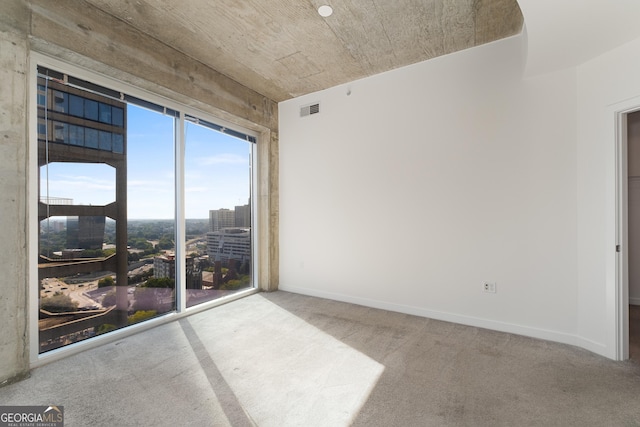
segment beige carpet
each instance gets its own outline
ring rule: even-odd
[[[0,389],[0,404],[41,405],[64,405],[67,426],[349,426],[640,426],[640,365],[630,362],[614,362],[574,347],[517,336],[282,292],[259,294],[75,355],[35,370],[29,379]]]

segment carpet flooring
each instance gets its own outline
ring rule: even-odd
[[[572,346],[279,291],[254,295],[54,362],[33,370],[29,378],[0,389],[0,405],[64,405],[65,426],[351,426],[640,426],[640,364],[631,361],[615,362]]]

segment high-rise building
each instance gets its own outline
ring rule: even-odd
[[[207,252],[211,261],[221,261],[225,263],[232,259],[236,260],[242,263],[251,259],[251,248],[250,229],[246,228],[226,228],[218,231],[207,233]]]
[[[248,205],[235,206],[235,222],[234,227],[247,228],[251,227],[251,213],[250,204],[246,204]]]
[[[209,211],[209,231],[212,232],[218,231],[225,228],[235,227],[235,211],[228,209],[224,209],[212,210]]]
[[[79,217],[67,217],[67,249],[101,249],[104,241],[105,223],[105,216],[81,216]]]

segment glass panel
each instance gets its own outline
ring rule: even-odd
[[[131,123],[131,156],[127,159],[128,131],[124,126],[114,127],[105,122],[103,130],[80,126],[72,115],[56,114],[56,122],[50,122],[53,140],[76,146],[72,152],[68,146],[49,143],[46,133],[47,102],[40,104],[38,128],[41,140],[39,158],[47,161],[39,167],[39,233],[38,280],[40,309],[38,315],[40,352],[44,352],[142,321],[175,309],[174,181],[173,177],[174,157],[174,119],[135,107],[117,107],[121,123]],[[97,121],[100,108],[94,93],[91,100],[75,94],[73,100],[74,115],[82,102],[84,116]],[[51,80],[48,96],[60,95],[60,110],[64,110],[64,100],[70,98],[63,84]],[[100,119],[107,121],[112,111],[106,98]],[[109,128],[125,133],[114,134]],[[154,274],[154,263],[159,271]],[[131,116],[123,120],[130,110]]]
[[[39,118],[38,121],[38,138],[41,139],[45,139],[47,135],[47,128],[45,120]]]
[[[97,149],[99,145],[98,138],[98,130],[90,128],[85,128],[85,146],[89,148],[95,148]]]
[[[55,142],[66,143],[68,143],[69,136],[68,133],[68,125],[65,123],[58,122],[54,122],[54,138]]]
[[[124,136],[120,134],[115,134],[115,132],[112,136],[113,150],[114,153],[123,154],[124,152]]]
[[[84,117],[87,119],[97,121],[99,116],[99,112],[98,103],[99,102],[89,99],[84,98]]]
[[[99,149],[107,151],[112,151],[111,137],[111,133],[109,132],[103,131],[99,131]]]
[[[69,94],[69,114],[78,117],[84,117],[84,103],[82,97],[71,94]]]
[[[124,125],[124,118],[123,109],[116,107],[112,107],[112,123],[114,126],[123,127]]]
[[[129,279],[132,301],[130,323],[136,322],[157,316],[175,309],[176,275],[175,247],[174,142],[174,119],[130,104],[127,109],[127,161],[128,239]]]
[[[63,92],[57,91],[53,91],[53,110],[57,112],[68,113],[68,94]]]
[[[112,118],[111,106],[107,104],[103,103],[99,103],[99,121],[103,123],[110,124],[111,124],[111,116]]]
[[[185,175],[186,247],[187,307],[227,295],[252,286],[251,273],[251,228],[250,205],[251,186],[250,171],[250,143],[202,126],[186,122]]]
[[[38,84],[38,92],[37,101],[38,105],[44,107],[46,102],[45,87],[46,86]]]
[[[73,125],[69,125],[69,141],[71,145],[75,145],[82,146],[84,145],[84,127]]]

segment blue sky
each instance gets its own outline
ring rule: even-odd
[[[185,218],[208,218],[209,209],[232,208],[237,205],[247,204],[250,190],[249,162],[250,156],[250,143],[192,123],[186,122],[185,174]],[[166,219],[174,217],[174,171],[173,118],[135,106],[129,105],[127,109],[128,189],[128,218],[133,219]],[[54,163],[41,169],[41,192],[43,196],[60,197],[72,198],[75,204],[103,205],[115,200],[115,173],[112,167],[103,165]]]

